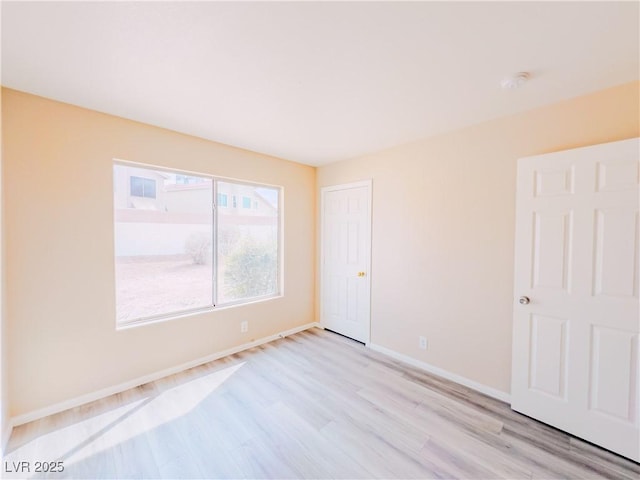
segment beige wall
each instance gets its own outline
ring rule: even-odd
[[[4,245],[4,220],[3,209],[4,209],[2,181],[3,177],[3,157],[2,153],[3,149],[2,134],[2,117],[0,114],[0,456],[2,456],[4,450],[5,442],[8,441],[9,427],[8,364],[8,348],[5,306],[5,292]],[[2,105],[2,95],[0,95],[0,112]]]
[[[515,178],[516,159],[520,157],[639,136],[639,83],[633,83],[507,118],[496,120],[400,147],[319,168],[308,167],[5,89],[2,93],[4,151],[3,186],[6,292],[3,305],[11,341],[1,363],[9,364],[10,414],[20,415],[149,374],[314,320],[314,259],[316,232],[315,188],[373,177],[372,342],[508,393],[510,380]],[[285,186],[285,294],[283,298],[121,331],[115,331],[113,240],[112,162],[115,158]],[[417,348],[418,335],[428,336],[429,348],[425,353]],[[250,320],[250,335],[239,334],[239,321]]]
[[[6,305],[11,337],[9,352],[10,413],[13,417],[187,362],[256,339],[314,321],[315,168],[305,166],[5,89],[2,104],[4,144],[4,188],[7,292]],[[284,186],[284,297],[121,331],[115,330],[112,158],[122,159]],[[250,320],[250,334],[240,334],[239,322]]]
[[[319,187],[373,178],[372,297],[371,342],[504,392],[510,391],[513,261],[516,160],[521,157],[639,136],[639,83],[635,82],[518,115],[488,122],[400,147],[319,168],[317,178]],[[425,335],[430,343],[427,351],[418,350],[418,335]],[[524,90],[506,95],[527,94]]]

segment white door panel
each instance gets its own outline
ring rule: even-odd
[[[370,318],[370,283],[371,201],[371,182],[357,182],[359,183],[323,188],[322,193],[321,213],[322,217],[321,266],[321,323],[324,327],[365,343],[369,342]]]
[[[518,164],[515,270],[515,294],[513,335],[512,408],[635,460],[640,461],[640,438],[639,275],[639,205],[640,141],[633,139],[624,141],[521,159]],[[528,297],[530,303],[519,304],[519,297]]]

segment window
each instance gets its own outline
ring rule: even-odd
[[[176,184],[186,185],[195,184],[201,183],[206,181],[207,180],[201,177],[192,176],[188,175],[176,174]]]
[[[130,192],[131,196],[143,197],[148,198],[156,198],[156,181],[153,179],[139,177],[135,176],[130,176]]]
[[[217,281],[218,300],[222,303],[239,302],[255,297],[272,296],[278,294],[279,246],[279,188],[218,181],[217,184],[219,191],[241,191],[255,197],[263,198],[267,207],[261,210],[260,215],[242,210],[227,210],[218,212],[217,221],[217,258],[218,262]],[[245,199],[250,200],[250,196],[243,196],[243,208],[245,208]]]
[[[114,165],[114,216],[116,283],[116,315],[118,325],[135,323],[232,304],[238,304],[278,295],[280,291],[280,188],[218,179],[136,166],[119,162]],[[260,212],[225,208],[212,209],[213,199],[217,198],[218,207],[227,207],[229,196],[247,198],[259,198],[262,204]],[[133,202],[127,198],[127,189],[119,187],[130,184],[131,196],[150,198],[154,200]]]
[[[232,206],[233,208],[237,208],[237,198],[234,194],[232,197]]]
[[[242,208],[249,209],[247,208],[251,208],[251,198],[244,196],[242,198]]]

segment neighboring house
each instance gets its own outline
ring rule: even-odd
[[[126,209],[149,210],[161,211],[165,209],[165,198],[164,181],[171,176],[161,172],[130,166],[117,166],[114,170],[114,200],[116,209]]]
[[[217,199],[216,203],[220,210],[220,213],[225,215],[234,214],[253,216],[272,217],[277,211],[277,197],[267,198],[268,189],[266,189],[245,184],[222,182],[218,182],[218,186]],[[270,191],[275,193],[275,189]]]
[[[190,213],[209,213],[207,198],[211,196],[212,183],[208,178],[174,174],[130,166],[120,165],[114,169],[115,209],[130,209],[152,211]],[[226,214],[233,214],[253,216],[273,216],[277,211],[277,199],[276,190],[238,183],[226,182],[218,182],[216,205]]]
[[[196,234],[211,234],[211,218],[213,206],[213,182],[209,178],[171,173],[125,165],[116,165],[114,169],[114,199],[116,230],[116,256],[182,255],[187,237]],[[276,189],[231,182],[219,181],[217,185],[216,205],[219,213],[219,241],[232,244],[238,237],[238,231],[243,230],[258,238],[264,238],[277,227],[277,207],[278,197]]]

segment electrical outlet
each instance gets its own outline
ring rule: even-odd
[[[241,333],[247,333],[248,331],[248,321],[242,321],[240,324],[240,329]]]
[[[422,336],[420,336],[419,339],[419,348],[425,350],[427,349],[427,341],[426,337]]]

